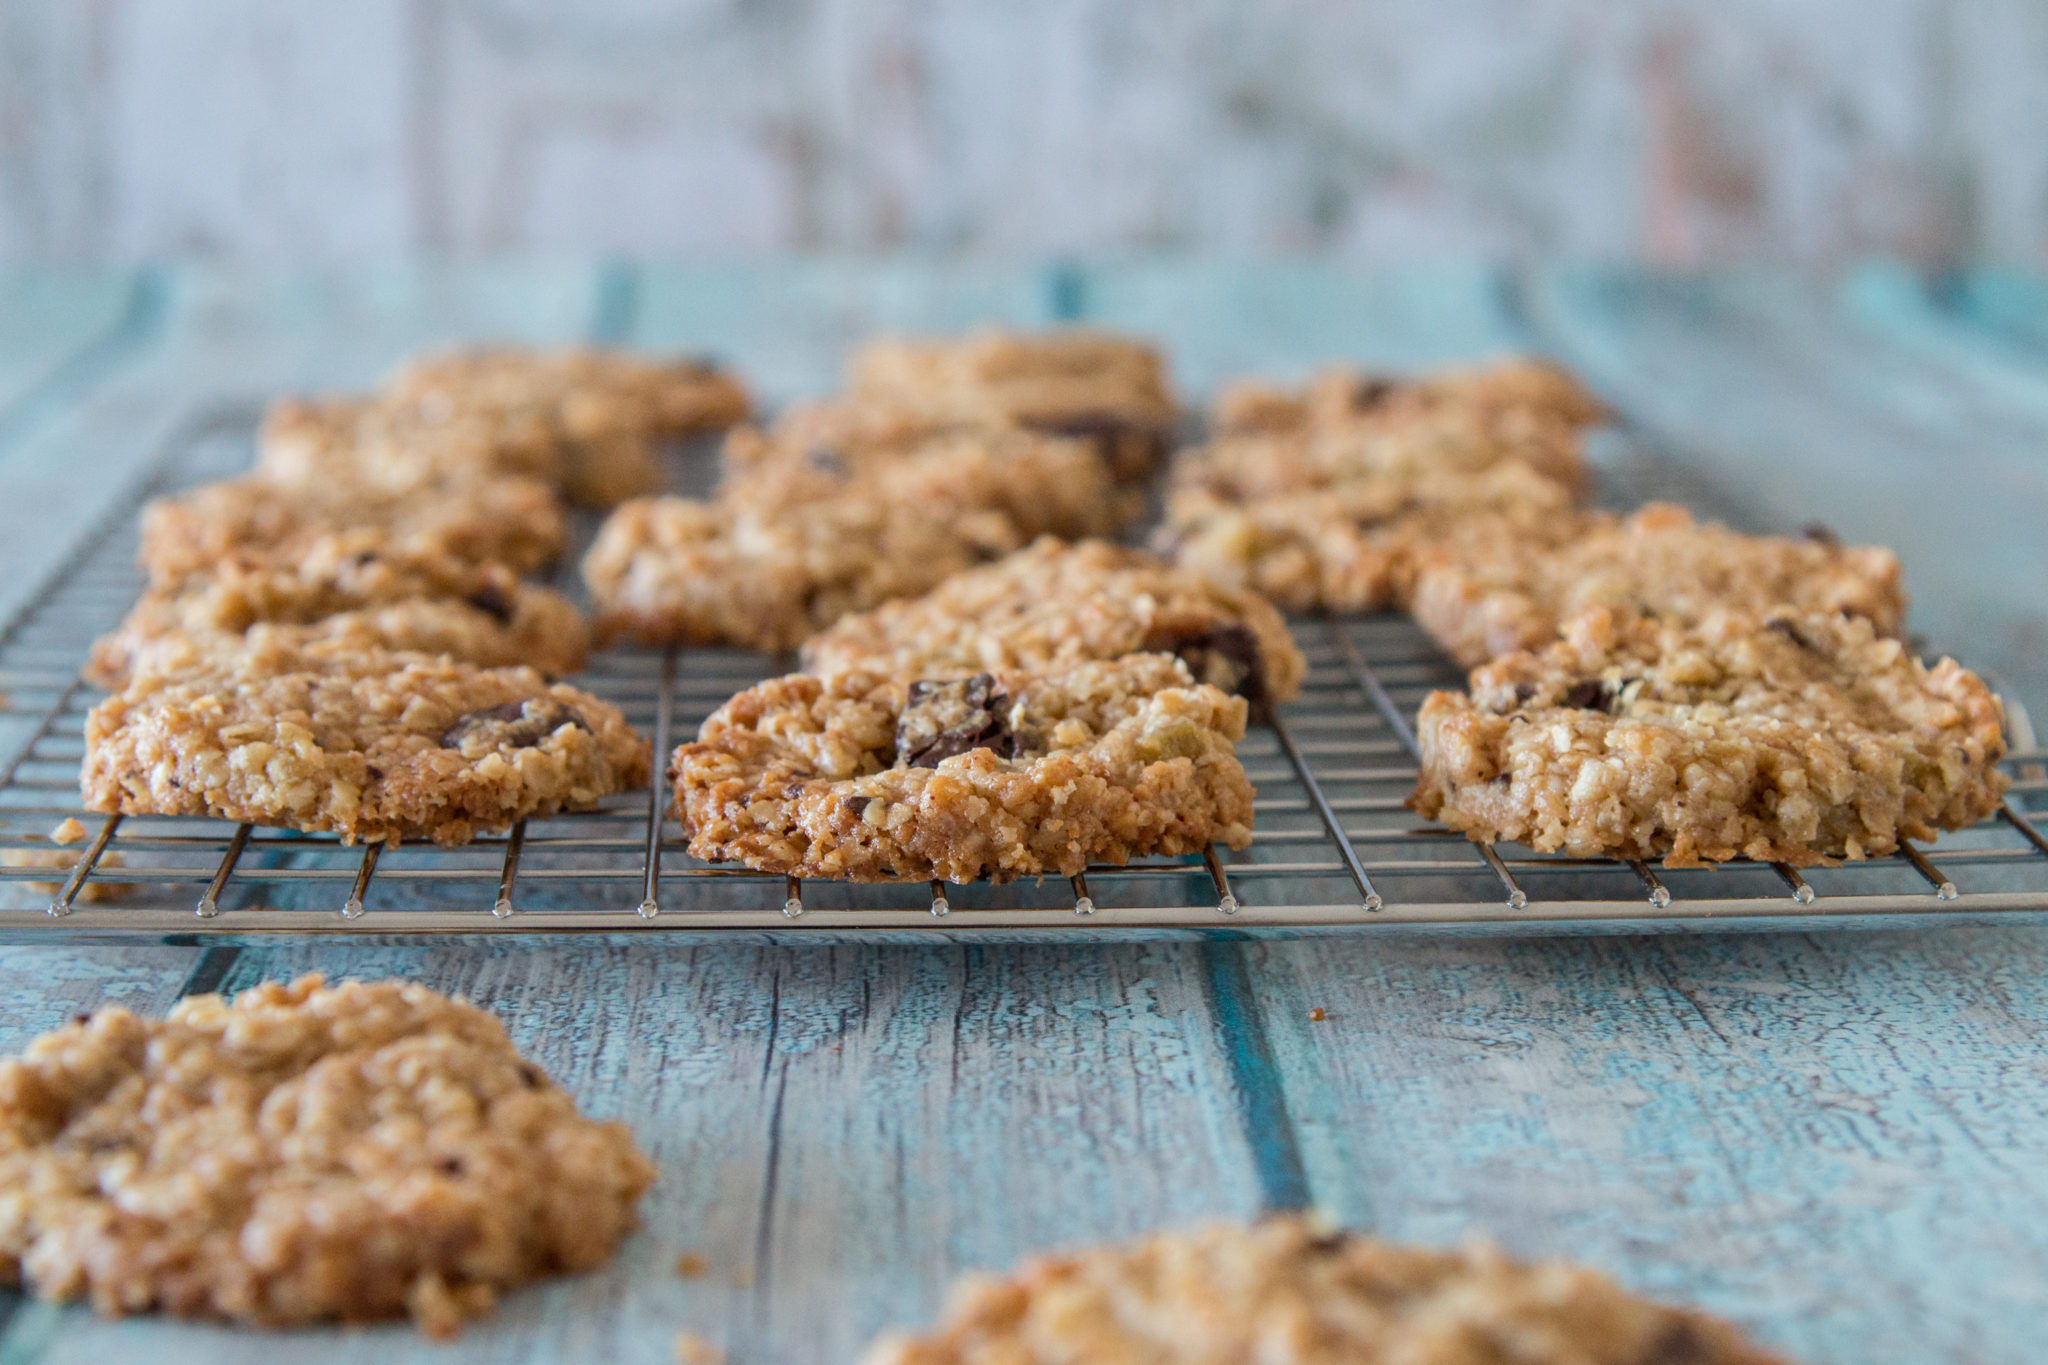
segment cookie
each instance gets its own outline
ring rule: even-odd
[[[772,872],[859,881],[1012,879],[1023,876],[1078,873],[1090,864],[1197,852],[1213,841],[1243,848],[1250,839],[1252,788],[1232,748],[1245,729],[1246,703],[1194,680],[1178,659],[1151,653],[1033,676],[911,681],[862,672],[776,678],[740,693],[706,720],[696,741],[678,747],[671,765],[677,810],[694,856]]]
[[[1094,451],[1084,442],[1016,430],[949,428],[898,441],[854,440],[835,445],[806,423],[791,431],[779,424],[767,432],[745,427],[734,430],[725,443],[723,496],[759,503],[801,497],[869,497],[914,503],[963,515],[995,510],[1005,515],[1023,538],[1046,534],[1070,537],[1116,534],[1143,513],[1142,495],[1116,485]]]
[[[316,552],[322,539],[341,533],[360,533],[354,543],[394,554],[453,557],[476,563],[501,563],[518,572],[531,572],[556,560],[565,542],[565,520],[557,498],[543,481],[512,477],[461,480],[400,491],[340,478],[303,486],[247,476],[206,484],[178,496],[153,500],[142,511],[139,563],[157,586],[170,586],[227,562],[288,567]]]
[[[1089,1365],[1412,1365],[1784,1365],[1732,1327],[1694,1311],[1643,1301],[1598,1272],[1560,1262],[1524,1263],[1483,1244],[1452,1251],[1425,1251],[1332,1231],[1294,1214],[1243,1227],[1215,1224],[1033,1260],[1008,1277],[976,1275],[958,1286],[941,1321],[924,1335],[886,1334],[862,1355],[862,1365],[1024,1365],[1087,1361]]]
[[[88,714],[81,788],[88,809],[133,814],[208,816],[310,832],[334,832],[346,842],[386,842],[421,836],[445,845],[564,810],[589,809],[607,794],[638,788],[648,778],[649,750],[614,707],[586,693],[547,682],[531,668],[481,668],[442,657],[274,639],[259,625],[239,651],[203,657],[188,668],[142,674]]]
[[[870,612],[848,617],[803,646],[805,671],[824,674],[855,669],[905,678],[957,678],[979,673],[1041,672],[1090,660],[1119,658],[1134,653],[1170,653],[1180,657],[1197,679],[1244,697],[1255,714],[1297,695],[1306,665],[1278,612],[1256,594],[1220,587],[1144,552],[1093,540],[1074,545],[1045,538],[1002,561],[956,575],[922,598],[894,601]]]
[[[1226,385],[1211,409],[1211,428],[1220,434],[1277,433],[1397,425],[1423,413],[1457,411],[1483,415],[1494,420],[1552,422],[1578,428],[1603,422],[1610,416],[1604,404],[1564,367],[1532,358],[1514,358],[1487,365],[1447,368],[1416,376],[1375,373],[1340,365],[1323,370],[1307,385],[1296,389],[1253,380]]]
[[[271,635],[301,642],[348,639],[369,647],[441,654],[485,666],[529,664],[550,676],[580,669],[588,647],[588,630],[578,610],[559,593],[523,581],[503,565],[475,564],[446,555],[385,553],[376,534],[344,533],[316,541],[295,565],[225,561],[177,586],[149,589],[116,631],[95,643],[85,676],[101,687],[119,688],[138,664],[170,666],[199,648],[232,647],[251,626],[266,622],[282,628]]]
[[[752,403],[746,389],[732,373],[706,359],[648,360],[615,351],[580,349],[544,351],[504,347],[456,352],[415,362],[394,374],[384,390],[388,401],[410,410],[416,423],[482,424],[509,447],[540,444],[556,456],[558,480],[572,502],[603,507],[655,491],[662,483],[661,446],[684,436],[723,429],[745,419]]]
[[[1805,864],[1890,854],[1902,841],[1971,826],[1996,810],[2007,781],[1994,765],[2005,751],[2000,702],[1976,676],[1946,658],[1930,669],[1862,618],[1820,613],[1718,611],[1691,625],[1597,609],[1566,623],[1562,638],[1541,652],[1509,654],[1472,672],[1469,694],[1435,691],[1424,702],[1416,725],[1422,761],[1411,808],[1479,841],[1508,840],[1574,856],[1661,857],[1674,868],[1742,857]]]
[[[107,1316],[152,1311],[268,1327],[409,1317],[429,1336],[454,1336],[465,1320],[490,1313],[500,1292],[548,1276],[602,1266],[636,1223],[635,1204],[656,1174],[622,1124],[587,1119],[541,1069],[521,1057],[493,1015],[410,982],[326,984],[314,974],[287,985],[267,982],[228,1001],[215,994],[180,1000],[161,1021],[106,1007],[36,1039],[23,1055],[0,1064],[0,1273],[55,1301],[86,1299]]]
[[[1091,441],[1120,481],[1147,479],[1171,448],[1178,415],[1162,361],[1156,349],[1136,339],[1107,332],[1079,330],[1032,334],[985,330],[958,339],[919,341],[882,338],[862,345],[849,357],[846,392],[854,401],[895,409],[935,422],[1016,427]]]
[[[1256,590],[1287,610],[1371,611],[1406,606],[1422,563],[1447,547],[1511,535],[1524,544],[1540,545],[1573,532],[1573,491],[1525,466],[1511,461],[1474,473],[1431,472],[1364,476],[1316,491],[1241,500],[1200,489],[1182,489],[1172,496],[1156,543],[1182,567],[1226,586]]]
[[[560,482],[563,461],[547,430],[536,424],[522,431],[500,422],[448,412],[437,420],[425,420],[416,404],[397,402],[378,394],[281,398],[270,404],[258,429],[256,470],[266,478],[293,485],[319,485],[338,477],[380,488],[402,490],[443,482],[511,475]]]
[[[1410,608],[1419,623],[1455,658],[1469,667],[1501,654],[1540,647],[1555,637],[1559,622],[1602,605],[1695,621],[1719,607],[1761,614],[1781,605],[1804,611],[1844,612],[1867,617],[1881,635],[1899,634],[1906,606],[1898,558],[1885,548],[1843,546],[1823,531],[1802,539],[1742,535],[1717,524],[1696,522],[1682,507],[1653,503],[1624,520],[1588,519],[1581,533],[1533,547],[1510,535],[1465,546],[1419,572]]]
[[[865,610],[891,598],[924,593],[952,574],[1012,551],[1026,538],[1009,516],[995,509],[962,510],[869,480],[848,480],[831,473],[787,470],[752,479],[707,501],[670,497],[629,501],[605,520],[582,566],[596,610],[596,631],[602,639],[628,638],[647,645],[726,644],[765,650],[789,649],[848,613]]]

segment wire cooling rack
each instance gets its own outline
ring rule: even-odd
[[[133,562],[135,515],[143,498],[246,467],[254,413],[224,410],[189,426],[170,442],[152,476],[81,544],[0,634],[0,752],[13,755],[0,770],[0,936],[19,942],[58,938],[163,941],[301,934],[652,932],[787,939],[1123,937],[1351,933],[1403,928],[1470,933],[1833,926],[2042,917],[2048,910],[2048,842],[2027,813],[2048,777],[2023,709],[2009,702],[2013,794],[1996,818],[1927,850],[1805,872],[1774,863],[1668,871],[1639,862],[1578,859],[1482,845],[1422,824],[1403,806],[1416,774],[1410,717],[1429,688],[1461,685],[1461,674],[1403,617],[1307,618],[1292,623],[1311,665],[1302,697],[1250,733],[1239,751],[1259,792],[1253,845],[1009,885],[852,885],[769,876],[689,858],[658,773],[648,791],[610,798],[599,810],[530,822],[463,847],[346,847],[331,837],[202,819],[95,815],[78,806],[83,719],[99,696],[77,677],[90,640],[120,619],[142,584]],[[788,659],[729,650],[600,652],[577,683],[617,704],[663,755],[734,691],[787,668]],[[61,846],[51,836],[69,818],[85,833]]]

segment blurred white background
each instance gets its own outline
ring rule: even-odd
[[[1268,0],[102,0],[0,0],[0,258],[113,262],[172,253],[321,261],[427,250],[725,255],[798,249],[955,251],[1327,250],[1353,259],[1428,254],[1553,255],[1691,262],[1753,257],[1835,260],[1878,250],[1927,259],[2048,257],[2048,0]]]

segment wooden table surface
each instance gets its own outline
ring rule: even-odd
[[[1197,1218],[1311,1203],[1376,1234],[1432,1244],[1485,1233],[1517,1252],[1589,1261],[1645,1292],[1703,1304],[1805,1362],[2039,1361],[2048,1332],[2048,930],[2011,926],[1833,934],[1003,947],[758,948],[552,943],[0,949],[0,1052],[105,1001],[158,1012],[182,995],[299,974],[410,976],[485,1004],[592,1112],[626,1119],[663,1170],[639,1233],[606,1272],[518,1294],[452,1346],[428,1346],[405,1328],[263,1334],[145,1320],[113,1323],[0,1294],[0,1363],[667,1360],[679,1329],[725,1345],[736,1363],[847,1360],[878,1327],[926,1318],[952,1275],[1032,1251]],[[1996,674],[2015,696],[2048,701],[2048,282],[1994,271],[1929,278],[1879,263],[1824,279],[1763,273],[1700,277],[1444,266],[1374,273],[1295,264],[1148,261],[1038,269],[810,261],[713,268],[535,263],[266,274],[180,267],[120,275],[0,274],[0,608],[12,605],[195,409],[293,388],[363,384],[415,348],[466,339],[587,340],[715,351],[745,369],[771,401],[829,387],[845,344],[868,331],[1083,319],[1144,330],[1168,344],[1190,394],[1242,370],[1292,374],[1333,356],[1407,367],[1531,348],[1571,362],[1623,413],[1626,439],[1606,442],[1611,480],[1774,530],[1822,518],[1848,538],[1892,544],[1905,559],[1917,631]],[[701,1278],[670,1273],[685,1249],[709,1260]]]

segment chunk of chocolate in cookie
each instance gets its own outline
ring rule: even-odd
[[[1011,734],[1004,712],[1009,700],[988,673],[957,681],[918,681],[911,684],[896,727],[897,762],[904,766],[934,768],[942,761],[984,747],[1008,756]]]

